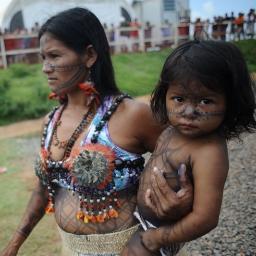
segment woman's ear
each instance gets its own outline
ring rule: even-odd
[[[88,45],[86,48],[86,49],[84,57],[85,66],[90,69],[96,61],[97,59],[97,53],[93,47],[92,45]]]

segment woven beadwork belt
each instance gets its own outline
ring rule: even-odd
[[[125,245],[131,237],[138,229],[139,225],[136,225],[132,227],[125,230],[120,231],[112,233],[102,234],[78,235],[66,232],[59,228],[60,235],[64,244],[68,249],[72,251],[73,255],[78,255],[75,253],[90,254],[95,255],[100,254],[98,255],[111,254],[120,254]]]

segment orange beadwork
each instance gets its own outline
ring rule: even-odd
[[[48,156],[48,151],[46,149],[42,148],[41,151],[41,156],[44,158],[42,159],[46,159]]]
[[[79,213],[78,211],[76,215],[77,220],[84,220],[85,215],[84,214],[80,209]]]
[[[101,104],[100,103],[99,94],[97,90],[93,87],[91,82],[83,82],[85,83],[81,83],[78,85],[81,90],[86,94],[84,95],[93,95],[97,105]]]
[[[51,199],[50,201],[49,199],[48,204],[45,210],[46,215],[47,214],[53,213],[54,211],[54,205]]]
[[[40,156],[43,169],[41,170],[46,171],[47,169],[47,165],[45,160],[48,158],[48,151],[46,149],[42,148],[41,149]]]
[[[58,99],[58,95],[56,93],[52,92],[48,95],[49,100],[50,99]]]
[[[48,99],[53,100],[63,100],[67,97],[64,95],[58,95],[54,92],[52,92],[48,95]]]
[[[97,222],[100,223],[104,222],[105,220],[106,218],[107,220],[107,214],[105,213],[101,214],[100,214],[96,216]]]
[[[97,220],[95,216],[93,215],[87,215],[87,219],[88,218],[90,222],[95,223],[97,222]]]
[[[85,214],[83,220],[83,222],[87,224],[88,222],[89,224],[89,219],[87,214]]]
[[[112,218],[117,218],[119,216],[118,212],[114,209],[113,208],[109,210],[108,213],[109,217]]]
[[[111,218],[117,218],[119,215],[117,211],[115,209],[111,208],[106,214],[105,212],[97,215],[96,216],[84,213],[81,211],[78,212],[76,216],[77,219],[80,220],[81,220],[86,224],[90,222],[93,223],[102,223]]]

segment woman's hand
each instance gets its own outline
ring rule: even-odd
[[[178,192],[174,192],[168,184],[162,173],[155,167],[151,174],[151,189],[146,190],[145,199],[146,205],[154,212],[159,219],[163,219],[171,221],[175,221],[186,215],[191,211],[193,203],[193,186],[186,175],[186,168],[185,164],[182,164],[179,169],[179,179],[181,188]]]

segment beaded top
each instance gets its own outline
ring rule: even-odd
[[[108,121],[120,103],[128,95],[121,95],[115,98],[111,97],[107,97],[97,111],[90,125],[88,134],[81,142],[80,146],[68,151],[63,161],[53,161],[46,155],[50,146],[54,128],[59,117],[63,107],[54,109],[50,116],[49,121],[46,125],[43,133],[41,155],[37,160],[35,166],[35,170],[42,183],[48,187],[50,196],[49,200],[53,209],[54,199],[54,191],[52,188],[52,183],[69,189],[78,194],[80,199],[80,206],[81,210],[76,218],[81,219],[86,223],[90,221],[102,222],[109,218],[118,216],[116,208],[120,207],[116,192],[131,186],[137,185],[139,177],[144,165],[144,160],[140,155],[131,153],[119,147],[113,143],[109,135],[108,128]]]

